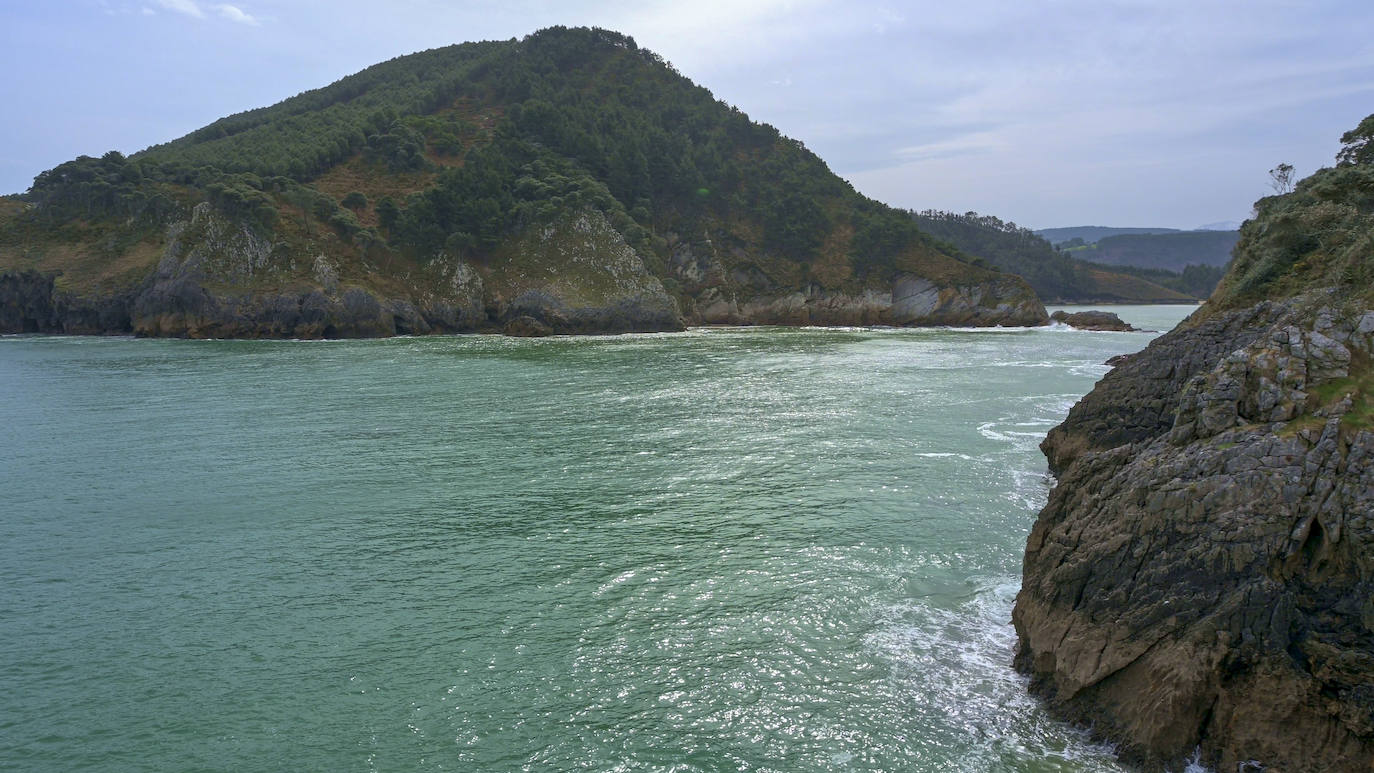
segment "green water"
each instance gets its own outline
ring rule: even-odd
[[[1041,712],[1009,665],[1015,638],[1008,623],[1025,537],[1050,483],[1037,441],[1106,370],[1106,357],[1141,348],[1152,336],[1048,329],[1010,331],[726,329],[663,335],[530,340],[483,336],[336,342],[251,342],[12,337],[0,339],[0,770],[48,771],[687,770],[1116,771],[1109,753]],[[1162,330],[1189,311],[1181,307],[1121,307],[1122,317]]]

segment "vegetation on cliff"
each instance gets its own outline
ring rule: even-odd
[[[1334,167],[1324,168],[1299,182],[1291,193],[1263,198],[1255,204],[1256,216],[1243,225],[1234,263],[1211,302],[1215,310],[1240,307],[1268,298],[1292,296],[1312,287],[1339,287],[1368,299],[1374,296],[1374,144],[1374,115],[1341,137],[1344,146]]]
[[[117,152],[72,160],[38,176],[32,188],[0,213],[0,269],[61,270],[60,288],[108,294],[116,282],[125,290],[146,279],[168,241],[166,230],[202,202],[271,245],[265,263],[229,285],[255,291],[320,287],[311,261],[324,254],[343,283],[413,300],[434,289],[420,276],[459,262],[484,278],[501,273],[522,236],[574,212],[597,212],[646,265],[652,280],[642,292],[667,292],[689,320],[700,318],[698,306],[737,305],[755,296],[860,294],[911,273],[946,287],[1007,286],[1006,278],[930,238],[905,213],[861,196],[800,143],[720,102],[628,37],[607,30],[553,27],[519,40],[462,44],[394,59],[272,106],[229,116],[190,134],[126,158]],[[1017,298],[985,296],[984,305],[1025,306],[1016,323],[1043,316],[1023,284]],[[511,299],[487,297],[482,304],[497,310]],[[221,275],[205,275],[208,284],[225,284]]]

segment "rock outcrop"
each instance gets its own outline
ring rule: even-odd
[[[1042,445],[1059,479],[1028,540],[1022,589],[1013,615],[1020,642],[1016,663],[1052,709],[1118,744],[1123,758],[1148,768],[1180,770],[1195,753],[1218,770],[1374,771],[1374,365],[1374,311],[1335,292],[1319,291],[1186,322],[1110,372]]]
[[[500,268],[474,266],[441,253],[401,282],[378,273],[349,272],[323,252],[305,262],[244,223],[218,213],[207,203],[196,204],[187,219],[171,222],[162,238],[161,251],[143,279],[125,287],[69,285],[60,271],[0,270],[0,333],[127,334],[157,337],[222,338],[361,338],[399,335],[499,330],[512,319],[529,318],[557,333],[602,333],[679,330],[684,326],[674,301],[600,213],[592,210],[571,214],[523,239]]]
[[[899,272],[888,281],[857,281],[848,276],[828,287],[817,281],[799,283],[786,262],[773,260],[770,273],[756,264],[769,262],[718,248],[707,238],[695,245],[676,240],[668,268],[688,299],[684,315],[691,324],[858,326],[1042,326],[1050,321],[1043,305],[1024,280],[1015,275],[986,272],[984,281],[939,283],[913,272]]]
[[[501,325],[521,317],[529,317],[559,334],[646,332],[682,330],[684,326],[676,302],[601,212],[591,208],[561,215],[548,224],[528,230],[514,245],[498,270],[490,270],[485,280],[486,302],[492,320]]]
[[[889,283],[847,283],[844,290],[829,290],[813,283],[800,292],[755,270],[731,269],[721,260],[702,261],[711,279],[701,282],[697,264],[677,264],[672,276],[688,286],[678,291],[692,307],[686,314],[640,255],[598,209],[572,210],[528,229],[485,264],[475,264],[440,253],[401,272],[341,259],[327,247],[302,258],[299,247],[266,238],[259,230],[202,202],[161,234],[142,279],[120,285],[109,282],[72,283],[58,271],[0,270],[0,331],[206,338],[344,338],[504,330],[512,320],[529,319],[556,335],[675,331],[689,324],[1034,326],[1049,322],[1043,306],[1019,277],[989,273],[989,281],[942,284],[912,273],[900,273]],[[523,321],[511,329],[535,329]]]
[[[1062,310],[1058,310],[1049,316],[1052,321],[1068,325],[1076,329],[1092,331],[1127,332],[1140,330],[1125,322],[1115,313],[1093,310],[1072,313],[1068,313]]]

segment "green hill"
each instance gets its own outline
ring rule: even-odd
[[[1224,268],[1229,261],[1239,236],[1238,231],[1183,231],[1171,233],[1149,234],[1121,234],[1101,238],[1096,243],[1079,246],[1067,246],[1066,250],[1074,257],[1103,265],[1124,266],[1181,271],[1187,267],[1194,265]]]
[[[1177,233],[1179,229],[1166,228],[1130,227],[1079,226],[1054,228],[1038,229],[1033,232],[1056,246],[1076,241],[1086,244],[1090,244],[1111,236],[1124,235]]]
[[[992,216],[970,212],[964,214],[927,210],[912,215],[922,230],[949,243],[964,253],[983,259],[1000,270],[1016,273],[1025,278],[1046,302],[1065,303],[1137,302],[1142,303],[1174,302],[1183,303],[1199,300],[1211,292],[1222,272],[1194,271],[1182,273],[1126,267],[1108,267],[1078,260],[1052,246],[1046,239],[1034,232]]]
[[[1022,279],[980,266],[921,232],[908,215],[858,194],[802,144],[726,105],[626,36],[603,30],[554,27],[517,40],[463,44],[398,58],[269,107],[229,116],[181,138],[125,158],[117,153],[75,159],[40,175],[28,192],[0,207],[0,293],[15,298],[8,313],[23,329],[203,336],[329,336],[490,329],[524,316],[560,332],[676,329],[686,322],[817,324],[1036,324],[1044,310]]]

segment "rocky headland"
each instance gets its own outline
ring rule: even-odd
[[[1046,311],[1025,279],[997,270],[922,231],[908,214],[862,196],[799,142],[723,103],[627,36],[601,29],[551,27],[518,40],[471,42],[399,57],[277,104],[224,118],[181,138],[135,153],[80,157],[42,173],[25,194],[0,197],[0,332],[112,333],[148,336],[262,338],[362,337],[473,331],[567,334],[681,330],[686,324],[885,325],[1045,325]]]
[[[1117,744],[1122,758],[1146,770],[1182,770],[1194,756],[1217,771],[1374,771],[1374,298],[1372,292],[1374,218],[1367,187],[1374,158],[1351,156],[1303,181],[1292,194],[1260,200],[1255,219],[1246,223],[1230,272],[1208,304],[1179,326],[1112,369],[1041,444],[1057,482],[1027,541],[1022,588],[1012,617],[1020,642],[1015,663],[1052,710]]]

